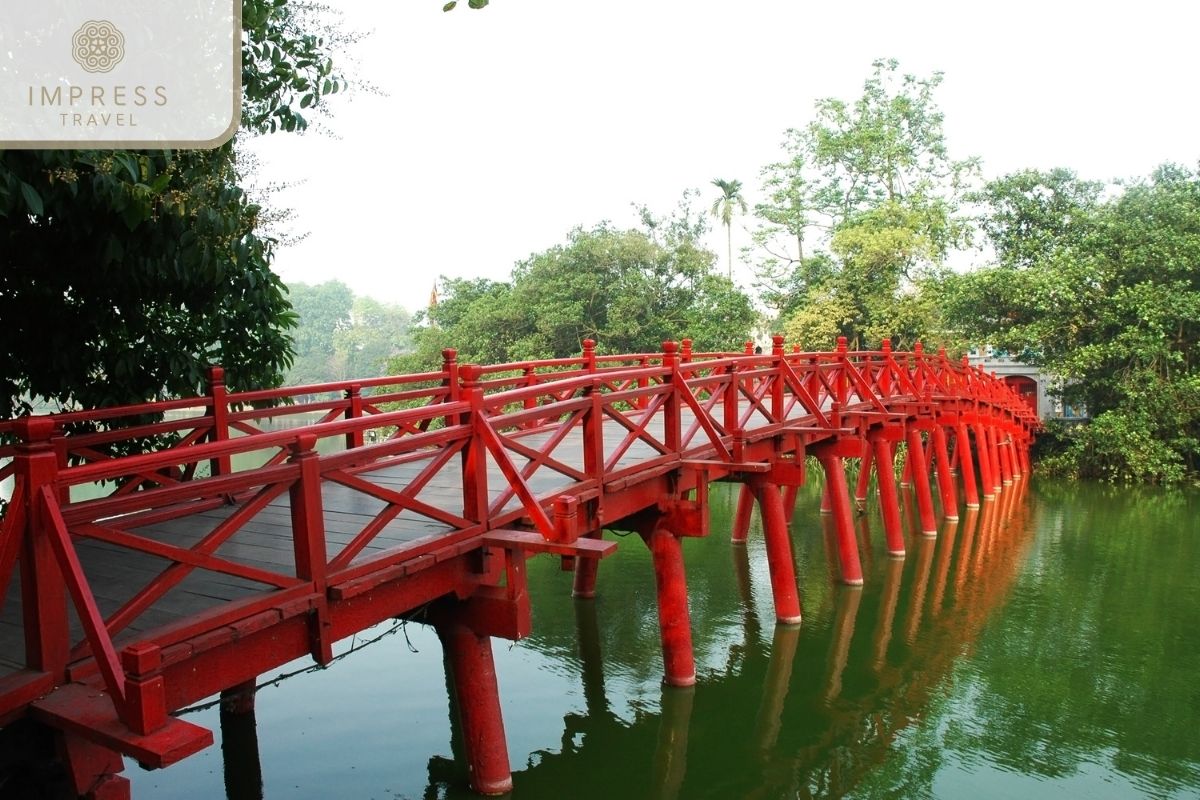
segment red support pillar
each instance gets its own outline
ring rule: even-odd
[[[1015,434],[1010,434],[1010,452],[1013,477],[1014,481],[1020,480],[1024,474],[1024,469],[1021,454],[1022,446],[1018,438]]]
[[[1006,437],[998,442],[998,452],[1000,464],[1000,469],[1003,485],[1007,486],[1011,486],[1013,482],[1013,473],[1011,457],[1011,443]],[[1005,434],[999,434],[1001,437]]]
[[[799,486],[793,485],[789,485],[784,488],[784,494],[783,499],[786,522],[790,525],[793,520],[797,503]]]
[[[460,717],[471,785],[474,790],[485,795],[501,795],[512,791],[512,780],[490,637],[478,634],[462,622],[457,620],[436,626],[443,646]]]
[[[999,495],[1002,491],[1002,475],[1000,470],[998,448],[998,441],[995,429],[991,424],[985,425],[985,435],[988,444],[987,448],[993,484],[994,494]]]
[[[842,458],[838,456],[825,454],[818,456],[826,476],[826,491],[829,498],[836,528],[841,581],[851,585],[861,585],[863,581],[861,566],[854,527],[849,494]]]
[[[958,521],[957,490],[950,469],[950,463],[947,445],[947,440],[943,426],[935,425],[932,434],[932,443],[936,467],[936,471],[942,507],[946,520]]]
[[[656,582],[660,631],[664,660],[664,683],[673,686],[690,686],[695,684],[696,679],[690,627],[686,581],[680,538],[665,528],[657,525],[647,534],[642,534],[651,552]]]
[[[958,461],[964,488],[967,509],[979,507],[979,499],[974,466],[971,457],[970,441],[967,426],[961,420],[957,426],[957,431],[955,451],[958,456]]]
[[[880,508],[883,520],[888,553],[895,556],[904,556],[905,548],[894,471],[894,454],[890,443],[880,436],[873,439],[872,443],[875,451],[874,463],[875,463]]]
[[[856,483],[855,496],[855,503],[857,510],[861,513],[865,510],[869,487],[872,456],[871,442],[863,441],[863,453],[859,463],[859,471]]]
[[[832,502],[831,498],[829,481],[827,477],[822,489],[819,513],[825,515],[832,513]]]
[[[599,558],[574,558],[574,571],[572,595],[576,598],[585,599],[591,599],[595,597]],[[588,538],[601,539],[603,535],[602,529],[585,534]]]
[[[936,535],[937,530],[929,478],[929,472],[925,462],[922,439],[919,430],[910,427],[907,432],[907,464],[911,466],[911,471],[920,520],[921,532],[925,535]]]
[[[995,497],[995,483],[992,471],[992,462],[985,428],[982,423],[976,422],[973,427],[975,437],[976,453],[984,500]]]
[[[761,509],[768,562],[777,621],[782,624],[797,624],[801,622],[801,612],[790,540],[780,488],[775,484],[763,481],[755,485],[755,492]]]
[[[751,522],[754,500],[753,490],[747,484],[741,484],[738,499],[731,541],[735,544],[744,544],[747,540]]]

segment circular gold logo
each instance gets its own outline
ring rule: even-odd
[[[72,41],[72,54],[74,59],[85,71],[93,73],[107,73],[121,61],[124,55],[124,37],[120,30],[112,23],[104,20],[88,20],[74,33]]]

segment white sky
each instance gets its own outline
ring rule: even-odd
[[[372,34],[354,47],[355,73],[387,93],[334,100],[328,125],[336,136],[264,137],[249,144],[264,162],[264,178],[297,184],[275,197],[296,210],[295,227],[310,234],[302,243],[278,250],[275,267],[286,282],[341,279],[358,292],[415,309],[424,307],[437,276],[505,278],[516,261],[563,241],[570,228],[606,220],[631,226],[633,201],[666,213],[691,186],[711,204],[714,178],[742,179],[750,205],[760,197],[760,167],[778,158],[784,129],[808,123],[816,97],[857,98],[874,58],[898,58],[902,73],[946,72],[938,93],[951,157],[982,156],[985,178],[1027,167],[1069,166],[1088,178],[1133,177],[1169,160],[1195,165],[1200,156],[1196,39],[1200,9],[1194,2],[955,2],[808,3],[797,0],[495,0],[484,10],[441,11],[441,0],[326,0],[344,13],[344,26]],[[715,228],[709,242],[724,269],[724,232]],[[734,248],[747,241],[748,218],[734,225]],[[735,279],[749,286],[749,268],[735,264]]]

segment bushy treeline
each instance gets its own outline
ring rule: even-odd
[[[682,211],[669,219],[659,219],[643,210],[643,229],[620,229],[607,224],[573,230],[565,241],[518,263],[508,281],[481,279],[442,279],[438,302],[421,314],[425,324],[413,331],[414,352],[393,361],[395,371],[414,371],[435,368],[441,364],[443,348],[456,348],[460,362],[491,363],[579,355],[584,339],[594,339],[601,353],[633,353],[659,351],[663,341],[692,338],[694,350],[740,350],[757,318],[749,297],[713,269],[715,255],[698,244],[705,227],[704,219],[692,214],[686,198]]]

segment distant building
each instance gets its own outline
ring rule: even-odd
[[[1042,419],[1081,420],[1087,418],[1086,409],[1063,404],[1060,398],[1052,394],[1051,390],[1061,386],[1063,382],[1061,378],[1043,372],[1040,367],[1029,365],[1002,349],[987,346],[971,349],[968,353],[969,363],[973,366],[978,366],[997,375],[1013,388]]]

